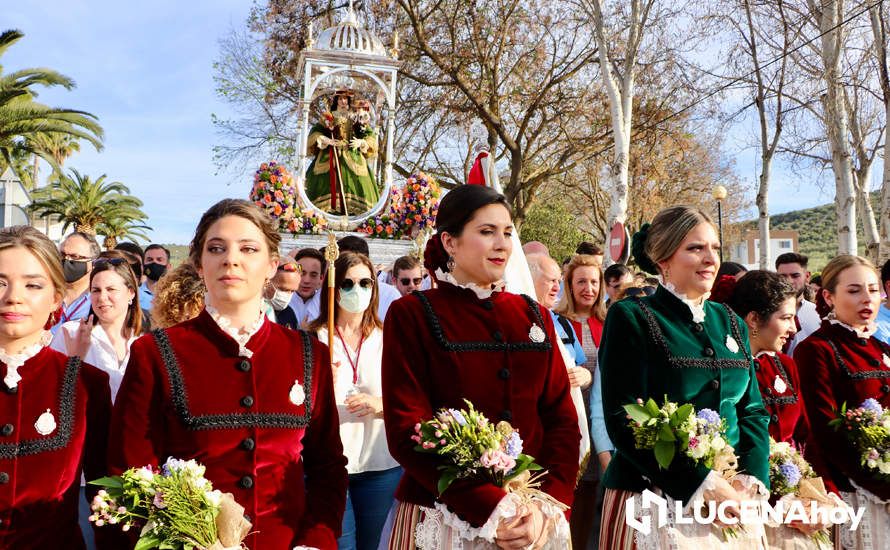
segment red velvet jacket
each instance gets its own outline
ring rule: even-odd
[[[601,344],[601,340],[604,324],[604,322],[594,317],[587,318],[588,327],[590,330],[594,340],[594,344],[599,348]],[[574,328],[579,340],[583,343],[583,332],[581,322],[572,320],[571,322],[573,327]]]
[[[439,475],[436,467],[442,462],[435,456],[414,451],[414,424],[431,418],[441,408],[466,408],[465,398],[492,421],[508,420],[517,430],[524,441],[524,453],[534,456],[548,472],[541,489],[570,506],[578,468],[580,437],[575,410],[570,397],[567,373],[560,352],[551,345],[556,339],[550,314],[530,298],[499,291],[487,299],[479,299],[472,291],[442,282],[439,288],[409,295],[391,304],[384,327],[383,371],[384,411],[390,453],[406,470],[395,495],[398,500],[432,507]],[[460,481],[448,488],[438,500],[474,526],[483,525],[505,493],[491,483]],[[543,329],[542,338],[531,338],[533,326]]]
[[[862,469],[857,456],[843,433],[837,432],[826,424],[835,417],[842,404],[846,403],[848,407],[858,407],[866,398],[875,398],[885,407],[890,406],[890,368],[883,362],[890,354],[890,347],[874,338],[861,339],[852,331],[842,326],[823,321],[822,326],[795,348],[794,357],[800,371],[801,387],[812,436],[807,452],[807,458],[814,456],[822,460],[810,460],[819,474],[830,479],[842,491],[853,491],[850,480],[883,499],[890,499],[890,484],[877,481]]]
[[[808,442],[809,428],[800,391],[800,379],[797,367],[793,359],[785,354],[779,353],[772,355],[762,353],[755,358],[755,371],[764,405],[770,416],[769,435],[778,442],[786,442],[802,446]]]
[[[10,390],[0,383],[0,507],[0,549],[80,549],[85,548],[78,522],[78,502],[82,469],[88,480],[105,475],[105,457],[111,401],[108,375],[98,369],[46,347],[17,370],[22,377],[15,391]],[[52,432],[44,435],[37,431],[36,420],[47,411],[51,412],[56,425]],[[0,371],[5,372],[5,365],[0,364]]]
[[[267,320],[246,345],[254,353],[251,359],[239,357],[239,347],[204,310],[197,318],[143,337],[133,344],[128,368],[116,400],[111,426],[110,461],[113,474],[130,467],[163,463],[167,457],[195,459],[206,466],[206,476],[218,490],[232,493],[254,526],[245,543],[252,550],[290,550],[295,544],[335,550],[344,509],[347,480],[327,348],[303,332],[292,331]],[[297,380],[305,387],[305,403],[292,404],[288,395]]]

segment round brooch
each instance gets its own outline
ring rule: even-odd
[[[289,394],[289,398],[290,402],[297,406],[302,405],[305,401],[305,392],[303,387],[301,383],[297,380],[294,384],[290,390]]]
[[[725,343],[726,348],[733,353],[737,353],[739,350],[739,345],[731,335],[727,335]]]
[[[787,385],[782,378],[777,374],[774,382],[774,386],[775,390],[779,393],[783,393],[787,390]]]
[[[544,330],[535,323],[534,323],[531,328],[529,333],[529,337],[531,341],[536,343],[540,343],[545,341],[546,337]]]
[[[34,425],[37,432],[41,435],[48,435],[55,431],[57,425],[54,417],[49,408],[45,412],[40,415]]]

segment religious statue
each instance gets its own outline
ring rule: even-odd
[[[337,90],[330,111],[322,114],[321,119],[311,128],[307,144],[307,155],[314,157],[307,171],[305,188],[308,197],[316,207],[330,213],[345,215],[357,215],[371,210],[380,197],[380,191],[376,183],[373,171],[369,167],[369,159],[376,158],[378,151],[378,140],[376,131],[371,123],[369,102],[365,100],[353,100],[353,92],[349,90]]]

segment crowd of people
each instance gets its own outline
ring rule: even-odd
[[[124,243],[104,253],[92,235],[72,232],[58,246],[25,225],[0,230],[0,361],[5,365],[0,410],[0,548],[133,548],[139,531],[90,525],[91,480],[136,466],[159,466],[169,457],[198,460],[216,488],[232,494],[253,526],[244,543],[250,549],[477,549],[785,548],[825,548],[809,535],[828,525],[801,524],[746,530],[730,541],[714,528],[674,523],[645,535],[630,528],[625,505],[649,488],[673,504],[770,499],[769,438],[798,447],[839,501],[867,510],[859,529],[832,527],[839,548],[881,548],[890,537],[890,485],[862,465],[844,435],[828,427],[841,406],[871,399],[890,407],[890,304],[881,305],[881,293],[890,295],[890,262],[879,271],[865,258],[839,255],[825,266],[818,281],[810,277],[806,255],[781,254],[772,272],[720,261],[720,243],[709,215],[684,205],[663,210],[633,238],[634,271],[624,264],[603,265],[602,249],[586,242],[560,264],[539,241],[514,251],[512,214],[504,197],[488,187],[466,185],[444,196],[423,259],[405,255],[388,266],[374,265],[364,238],[341,237],[332,275],[323,249],[306,248],[279,253],[280,236],[269,219],[249,201],[228,199],[211,206],[198,223],[187,260],[174,267],[164,246]],[[443,409],[464,409],[468,403],[494,422],[507,423],[522,436],[522,450],[543,467],[539,497],[522,497],[490,482],[466,477],[439,491],[442,459],[415,450],[416,427]],[[690,461],[676,460],[665,470],[630,430],[625,406],[650,397],[717,411],[738,459],[738,473],[729,479]],[[507,259],[522,253],[535,283],[526,296],[505,291]]]

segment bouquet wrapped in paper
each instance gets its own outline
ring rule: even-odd
[[[241,543],[250,531],[251,525],[244,517],[244,510],[230,494],[214,490],[210,481],[204,477],[205,467],[192,460],[186,461],[169,458],[159,471],[150,467],[131,468],[119,476],[101,478],[89,483],[103,488],[92,501],[90,521],[98,526],[117,526],[125,532],[135,528],[141,529],[135,550],[147,550],[157,548],[176,550],[220,550],[242,548]]]
[[[845,402],[842,406],[838,416],[828,424],[835,429],[844,433],[852,444],[859,456],[863,469],[881,481],[890,482],[890,412],[874,399],[869,397],[859,407],[848,410]]]

